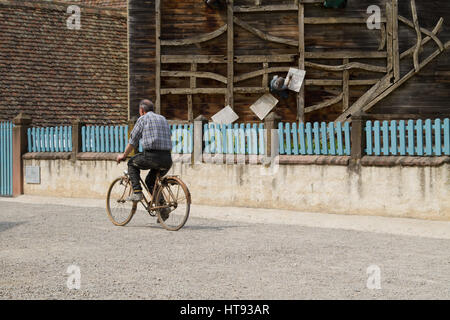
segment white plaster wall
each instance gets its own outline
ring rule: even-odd
[[[277,171],[259,165],[189,164],[175,163],[169,174],[179,175],[186,183],[191,191],[193,203],[209,205],[275,208],[330,213],[374,215],[450,220],[450,168],[448,164],[438,167],[362,167],[359,172],[352,171],[349,167],[325,165],[280,165]],[[111,161],[78,161],[74,163],[66,160],[26,160],[24,165],[36,165],[41,167],[41,184],[37,185],[25,184],[25,194],[68,197],[105,198],[109,184],[116,177],[120,176],[126,168],[125,164],[118,165]]]

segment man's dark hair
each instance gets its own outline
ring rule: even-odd
[[[140,108],[143,108],[143,111],[146,113],[155,111],[154,110],[154,104],[150,101],[151,100],[145,99],[141,101],[139,105]]]

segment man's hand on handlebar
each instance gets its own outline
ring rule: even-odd
[[[119,155],[118,155],[116,160],[118,164],[126,159],[126,155],[125,154],[121,154]]]

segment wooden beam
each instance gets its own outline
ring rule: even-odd
[[[217,64],[223,64],[227,63],[227,57],[222,55],[161,55],[161,62],[168,64],[189,63],[206,64],[212,63]]]
[[[392,61],[393,65],[394,77],[394,81],[398,81],[400,78],[400,68],[399,45],[399,39],[398,16],[398,0],[392,0],[392,31],[393,29],[392,37],[392,41],[393,59]]]
[[[363,59],[382,58],[384,59],[388,57],[387,52],[373,51],[328,51],[324,52],[305,52],[305,59],[342,59],[346,58],[353,59]]]
[[[343,98],[342,96],[343,106],[342,111],[345,112],[349,107],[349,99],[350,95],[349,88],[349,77],[350,73],[348,69],[346,70],[344,70],[343,75]],[[343,60],[343,64],[345,65],[349,64],[349,60],[350,59],[346,58],[344,59]]]
[[[386,6],[387,26],[387,47],[386,45],[387,51],[387,68],[388,72],[394,71],[393,70],[393,61],[394,57],[393,48],[393,18],[392,3],[388,2],[386,2]]]
[[[227,84],[227,78],[221,75],[209,72],[200,72],[196,71],[197,69],[197,64],[192,62],[191,66],[195,66],[195,70],[187,71],[161,71],[161,76],[164,77],[173,77],[184,78],[188,77],[193,78],[203,78],[215,80],[221,82],[225,84]]]
[[[234,110],[234,13],[233,8],[234,4],[234,0],[227,0],[227,19],[228,23],[227,44],[227,79],[226,100],[226,104],[230,106]]]
[[[297,58],[298,54],[283,54],[279,55],[256,55],[236,56],[235,58],[235,62],[238,63],[271,63],[294,62]]]
[[[340,95],[336,97],[325,101],[316,105],[309,107],[305,108],[305,113],[308,113],[322,109],[326,107],[328,107],[338,103],[343,100],[343,93],[340,94]]]
[[[354,18],[348,17],[305,17],[305,24],[313,24],[317,25],[332,24],[367,24],[367,17]],[[386,23],[386,19],[382,18],[380,22],[382,23]]]
[[[234,23],[251,33],[257,36],[266,41],[273,42],[296,47],[298,46],[298,41],[283,38],[271,35],[260,30],[254,27],[240,19],[236,17],[234,17]]]
[[[227,31],[228,27],[226,24],[218,29],[210,33],[203,34],[196,36],[184,39],[168,40],[161,40],[161,45],[166,46],[182,46],[200,43],[208,41],[218,37]]]
[[[161,0],[155,0],[155,42],[156,46],[155,53],[156,64],[155,77],[155,87],[156,97],[155,108],[155,112],[159,114],[161,113],[161,43],[160,39],[161,35]]]
[[[215,95],[213,94],[222,95],[226,95],[227,93],[227,88],[197,88],[193,89],[187,88],[163,88],[165,89],[161,89],[161,95],[183,95],[202,94],[206,94]]]
[[[298,65],[300,70],[305,70],[305,41],[304,34],[305,30],[304,26],[305,20],[305,14],[304,5],[298,2],[298,61]],[[305,122],[305,83],[303,82],[301,89],[297,96],[297,121],[301,122]]]
[[[188,96],[188,121],[192,121],[194,119],[193,106],[193,95],[191,94],[189,95]],[[197,85],[196,86],[197,81],[197,77],[193,75],[191,75],[190,80],[190,87],[191,89],[195,89]],[[191,66],[191,72],[192,74],[196,74],[197,72],[197,65],[196,63],[192,63]]]
[[[290,68],[291,67],[287,66],[285,67],[275,67],[264,69],[259,70],[240,75],[235,77],[234,80],[235,83],[249,79],[264,75],[265,74],[281,72],[288,72]]]
[[[439,47],[442,52],[444,49],[444,45],[436,35],[437,34],[435,34],[424,28],[420,28],[420,31],[424,34],[432,38],[436,43]],[[399,15],[398,17],[400,21],[414,29],[415,29],[414,23],[404,17]]]
[[[263,68],[264,72],[262,82],[262,87],[263,87],[267,89],[269,88],[269,84],[268,73],[270,72],[266,71],[269,69],[269,63],[265,62],[263,64]]]
[[[419,70],[420,62],[419,55],[421,47],[422,39],[422,34],[418,20],[417,10],[416,7],[415,0],[410,0],[411,2],[411,9],[413,18],[413,22],[416,33],[417,39],[416,47],[413,54],[413,61],[415,70],[417,71]]]
[[[442,18],[440,18],[438,22],[432,32],[435,35],[437,35],[441,29],[443,25],[444,19]],[[416,46],[414,45],[400,55],[400,59],[402,59],[412,54],[413,54],[414,50],[415,50]],[[422,41],[421,46],[423,46],[433,39],[429,36],[426,36]]]
[[[297,11],[299,7],[294,4],[283,4],[281,5],[267,5],[261,6],[263,5],[257,6],[234,6],[234,12],[241,13],[248,13],[263,12],[284,11]]]
[[[337,72],[346,70],[355,69],[359,69],[372,72],[386,73],[387,72],[387,68],[385,67],[375,66],[367,64],[352,62],[354,63],[350,63],[343,65],[335,66],[319,64],[309,62],[305,62],[305,66],[308,67],[321,70]]]

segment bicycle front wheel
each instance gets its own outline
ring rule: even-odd
[[[124,176],[116,179],[112,183],[109,188],[106,201],[107,209],[108,216],[112,223],[117,226],[124,226],[129,223],[133,216],[136,211],[137,203],[128,201],[125,200],[133,193],[132,186],[130,182],[128,177]]]
[[[189,216],[191,201],[190,193],[183,181],[176,177],[167,177],[162,180],[161,187],[157,190],[154,202],[156,206],[162,206],[163,208],[157,211],[157,216],[160,223],[164,228],[170,231],[176,231],[182,228],[185,224]]]

